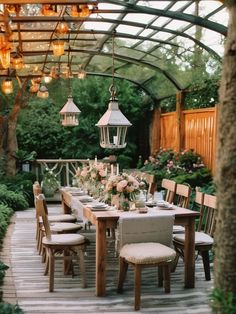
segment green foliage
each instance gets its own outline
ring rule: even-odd
[[[34,161],[36,158],[37,153],[34,151],[33,151],[29,153],[23,150],[18,149],[15,153],[15,156],[14,156],[17,160],[17,161],[22,163],[27,162]]]
[[[34,198],[32,189],[32,185],[36,178],[35,174],[34,174],[30,172],[18,172],[17,175],[9,177],[4,177],[1,182],[3,184],[7,186],[8,190],[10,190],[14,192],[16,191],[19,193],[23,194],[25,198],[28,202],[30,206],[33,206],[34,202]]]
[[[43,192],[45,195],[46,196],[53,196],[56,191],[60,188],[60,183],[58,179],[56,174],[54,173],[54,169],[45,168],[43,176],[42,185]]]
[[[19,210],[23,210],[29,207],[29,205],[23,194],[20,192],[16,192],[8,190],[7,186],[2,184],[0,184],[0,204],[6,205],[11,208],[15,211]]]
[[[4,276],[5,276],[5,272],[9,267],[2,262],[0,260],[0,284],[2,284]]]
[[[196,153],[192,150],[186,150],[180,153],[175,152],[171,149],[161,149],[155,157],[151,156],[145,161],[144,165],[140,170],[155,174],[155,178],[157,183],[157,189],[160,189],[162,180],[164,178],[172,179],[178,183],[182,183],[189,184],[193,189],[197,186],[203,186],[210,182],[212,178],[210,171],[205,167],[201,160],[200,155]]]
[[[7,229],[8,223],[9,225],[10,218],[13,213],[13,210],[9,207],[6,205],[0,203],[0,243],[1,243],[5,235]]]
[[[107,109],[110,97],[109,88],[111,80],[106,78],[102,79],[95,77],[89,77],[84,80],[73,80],[72,85],[73,93],[73,99],[75,103],[81,111],[79,118],[81,123],[75,127],[63,127],[60,123],[59,112],[65,103],[69,92],[68,81],[62,79],[53,81],[48,85],[50,97],[44,100],[35,97],[31,99],[27,107],[21,112],[17,129],[17,134],[18,144],[21,150],[28,152],[37,151],[37,158],[75,158],[92,159],[96,155],[100,159],[112,153],[108,150],[103,150],[99,144],[99,134],[98,129],[95,125]],[[116,151],[116,155],[124,155],[129,156],[129,167],[135,165],[138,158],[138,146],[134,144],[138,142],[138,132],[139,124],[150,110],[150,103],[142,91],[128,82],[117,80],[116,85],[117,93],[120,109],[131,122],[133,126],[129,128],[127,136],[127,147],[121,151]],[[129,143],[134,143],[131,148],[129,147]],[[125,159],[124,164],[128,163]],[[125,158],[121,157],[122,161]]]
[[[218,103],[219,99],[218,91],[219,87],[219,78],[212,78],[205,80],[201,79],[200,84],[199,82],[191,84],[188,89],[185,93],[184,104],[184,109],[195,109],[213,107]],[[176,96],[171,96],[164,99],[160,102],[160,106],[163,113],[167,112],[176,111]]]
[[[222,314],[220,313],[227,314],[235,314],[236,312],[236,297],[234,293],[230,292],[225,292],[221,289],[217,288],[215,288],[212,292],[210,296],[211,306],[213,313],[218,314]]]
[[[0,313],[9,314],[23,314],[23,312],[18,305],[14,305],[9,303],[0,302]]]

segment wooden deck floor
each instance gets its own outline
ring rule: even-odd
[[[90,313],[134,313],[133,308],[133,276],[132,269],[128,270],[128,276],[125,283],[125,289],[122,295],[116,293],[116,287],[118,268],[118,263],[117,259],[114,255],[114,245],[113,241],[109,240],[109,246],[107,292],[107,296],[101,298],[95,297],[95,233],[94,229],[84,232],[91,242],[87,249],[86,264],[86,269],[88,280],[88,288],[85,289],[81,288],[81,282],[78,267],[75,268],[76,275],[73,279],[71,276],[64,276],[61,270],[61,265],[57,265],[55,277],[55,292],[51,293],[48,292],[48,277],[43,275],[45,265],[41,263],[41,258],[36,251],[35,232],[35,214],[34,209],[30,209],[23,212],[17,212],[10,227],[0,255],[0,260],[4,261],[10,268],[5,279],[3,289],[3,297],[5,302],[15,303],[17,302],[25,314],[48,314],[55,313],[59,314]],[[211,313],[208,303],[208,298],[213,282],[205,282],[201,259],[199,257],[196,263],[196,288],[192,289],[183,289],[183,264],[179,263],[175,273],[172,274],[171,281],[171,294],[165,294],[162,289],[156,286],[156,269],[145,269],[142,276],[142,307],[139,313],[173,313],[178,314],[189,313]],[[53,205],[49,205],[49,211],[54,213],[58,210],[58,206]]]

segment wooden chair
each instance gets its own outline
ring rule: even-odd
[[[164,178],[162,181],[161,186],[165,191],[165,197],[164,197],[166,202],[173,203],[174,197],[175,197],[176,189],[176,185],[177,185],[175,181],[167,179]]]
[[[176,255],[175,251],[170,247],[172,242],[172,232],[174,220],[174,216],[170,215],[159,215],[161,216],[146,217],[140,216],[132,217],[128,216],[120,217],[118,227],[119,231],[120,243],[119,270],[119,275],[117,292],[121,293],[123,290],[123,284],[127,273],[128,265],[132,265],[134,268],[134,287],[135,293],[134,310],[140,310],[141,281],[141,272],[142,268],[155,266],[159,267],[158,278],[159,286],[163,286],[164,282],[164,288],[166,293],[170,292],[170,266]]]
[[[216,201],[216,196],[205,194],[203,195],[200,191],[196,190],[196,197],[195,201],[200,207],[200,217],[197,229],[195,233],[195,249],[202,257],[204,267],[205,277],[206,280],[211,280],[209,255],[209,251],[212,249],[213,243],[213,236],[215,228],[215,223]],[[178,256],[184,257],[183,253],[185,238],[185,233],[179,234],[174,235],[173,240],[174,246],[176,250]]]
[[[37,211],[42,219],[45,231],[45,236],[42,240],[43,247],[45,248],[46,254],[46,264],[45,275],[49,274],[49,292],[54,292],[54,282],[55,260],[58,259],[62,259],[64,262],[64,273],[68,273],[71,268],[72,270],[72,261],[75,259],[79,261],[82,280],[82,285],[85,289],[86,285],[87,287],[84,260],[84,254],[86,243],[84,236],[77,234],[52,234],[49,223],[47,215],[45,211],[45,198],[43,194],[39,194],[35,199],[35,203]]]
[[[68,214],[60,214],[58,215],[54,215],[48,216],[48,218],[49,222],[54,225],[51,227],[51,231],[54,233],[76,232],[81,229],[82,229],[82,225],[75,224],[76,218],[75,216]],[[44,229],[42,220],[36,208],[36,233],[37,249],[39,252],[39,254],[42,254],[42,238],[44,234]],[[42,190],[40,185],[37,181],[33,185],[33,191],[35,199],[39,194],[42,194]],[[48,208],[46,204],[46,201],[44,201],[45,207],[44,209],[46,214],[48,215]]]
[[[174,200],[174,204],[180,207],[189,208],[189,205],[191,193],[191,187],[187,185],[183,184],[177,184],[176,186],[176,190]]]

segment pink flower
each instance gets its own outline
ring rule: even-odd
[[[119,192],[123,192],[124,188],[127,186],[128,182],[127,180],[123,180],[117,183],[117,191]]]
[[[99,175],[102,177],[106,177],[106,173],[105,170],[101,169],[99,172]]]

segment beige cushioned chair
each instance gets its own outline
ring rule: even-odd
[[[139,215],[141,216],[135,216],[120,217],[119,222],[118,230],[120,241],[119,273],[118,286],[117,290],[120,294],[123,290],[123,284],[127,273],[128,265],[132,265],[135,270],[135,276],[134,280],[135,288],[135,296],[134,309],[139,311],[140,307],[141,281],[141,271],[143,267],[149,267],[158,266],[159,274],[158,278],[159,280],[159,286],[164,286],[166,293],[170,292],[170,266],[176,255],[175,251],[171,248],[172,242],[172,235],[174,219],[174,215],[145,216]]]
[[[71,269],[73,273],[72,262],[74,260],[78,260],[80,266],[82,281],[82,286],[86,288],[86,280],[84,260],[84,254],[86,243],[84,236],[77,234],[52,234],[49,223],[47,213],[46,215],[44,202],[45,198],[43,194],[39,194],[35,199],[35,204],[37,212],[42,219],[45,232],[45,235],[42,239],[42,244],[46,252],[46,267],[45,274],[49,274],[49,292],[52,292],[54,289],[54,281],[55,259],[62,259],[64,262],[64,273],[67,274]]]

